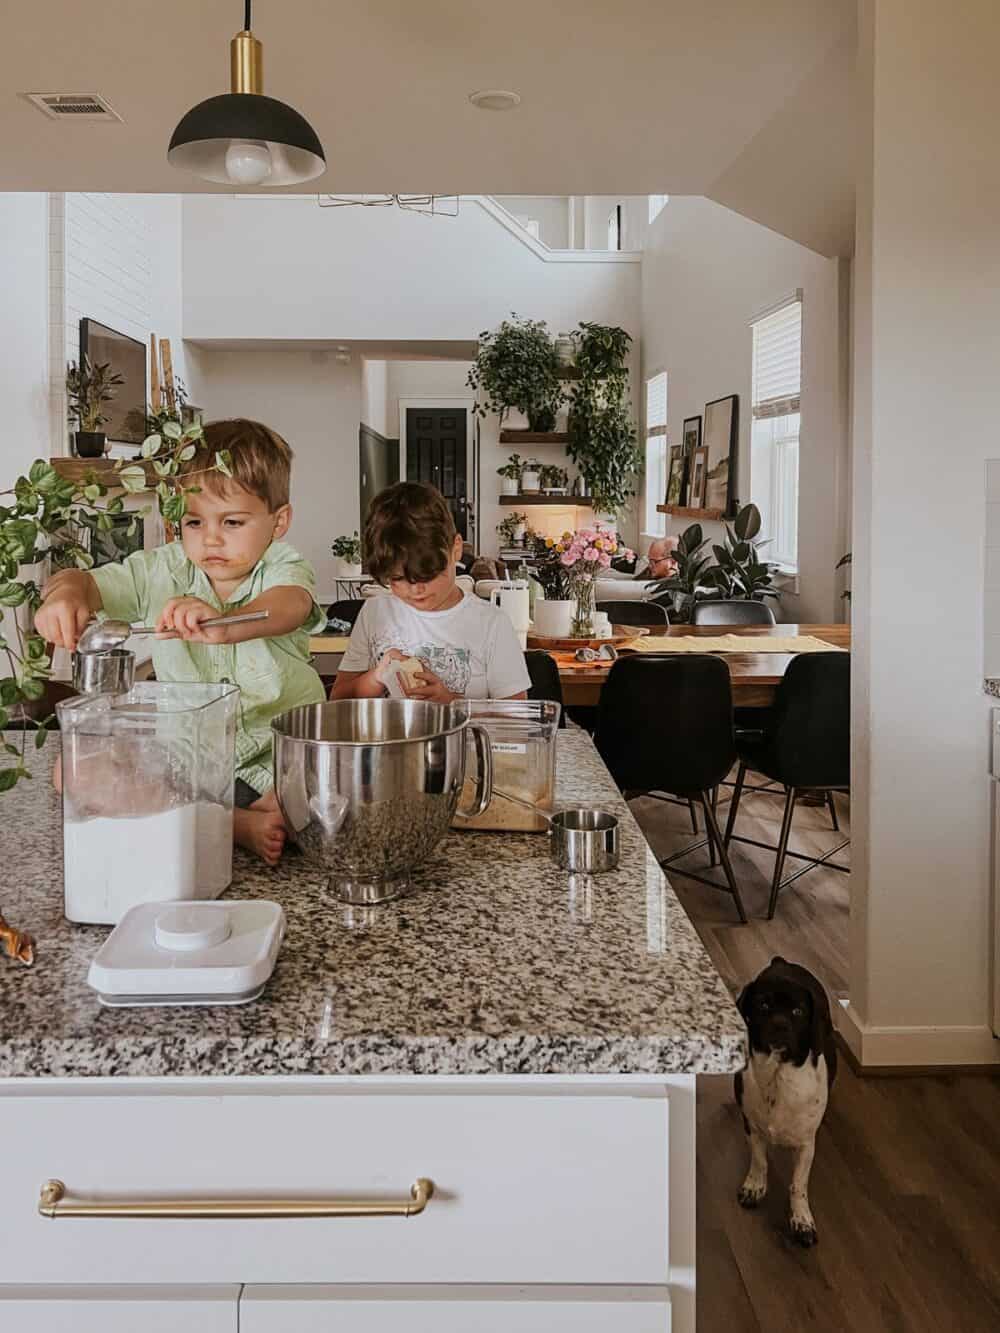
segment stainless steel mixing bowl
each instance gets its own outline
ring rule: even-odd
[[[462,702],[446,705],[412,700],[368,699],[339,701],[296,708],[272,721],[276,794],[293,841],[308,858],[328,874],[341,900],[358,905],[385,902],[406,890],[411,871],[434,850],[455,815],[480,815],[492,799],[492,753],[486,728],[470,720]],[[475,799],[469,811],[455,810],[465,779],[467,731],[473,734],[478,765]]]

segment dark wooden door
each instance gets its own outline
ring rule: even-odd
[[[452,511],[457,531],[465,540],[468,536],[467,441],[467,413],[465,409],[427,408],[408,408],[406,421],[407,437],[407,480],[428,482],[440,490]]]

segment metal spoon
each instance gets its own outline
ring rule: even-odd
[[[83,630],[77,645],[77,652],[86,654],[110,651],[119,648],[133,635],[157,634],[156,626],[132,626],[126,621],[110,618],[102,621],[94,621]],[[204,628],[268,619],[270,613],[266,610],[211,618],[199,623]]]

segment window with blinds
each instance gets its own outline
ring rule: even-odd
[[[648,195],[648,222],[652,223],[666,205],[669,199],[669,195]]]
[[[667,430],[667,372],[660,372],[646,381],[645,508],[644,533],[649,536],[665,536],[665,516],[657,511],[657,505],[663,504],[666,492]]]
[[[798,546],[799,447],[801,388],[802,301],[799,293],[752,322],[753,341],[750,497],[762,513],[762,534],[771,540],[767,556],[792,572],[797,568]]]

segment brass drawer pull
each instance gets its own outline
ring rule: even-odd
[[[413,1217],[422,1213],[433,1194],[433,1181],[419,1177],[411,1187],[409,1200],[392,1201],[345,1199],[307,1200],[276,1200],[258,1199],[244,1200],[202,1199],[179,1200],[157,1199],[129,1201],[88,1201],[66,1199],[66,1186],[60,1180],[50,1179],[41,1188],[38,1210],[41,1215],[50,1219],[66,1217],[248,1219],[252,1218],[361,1217]]]

